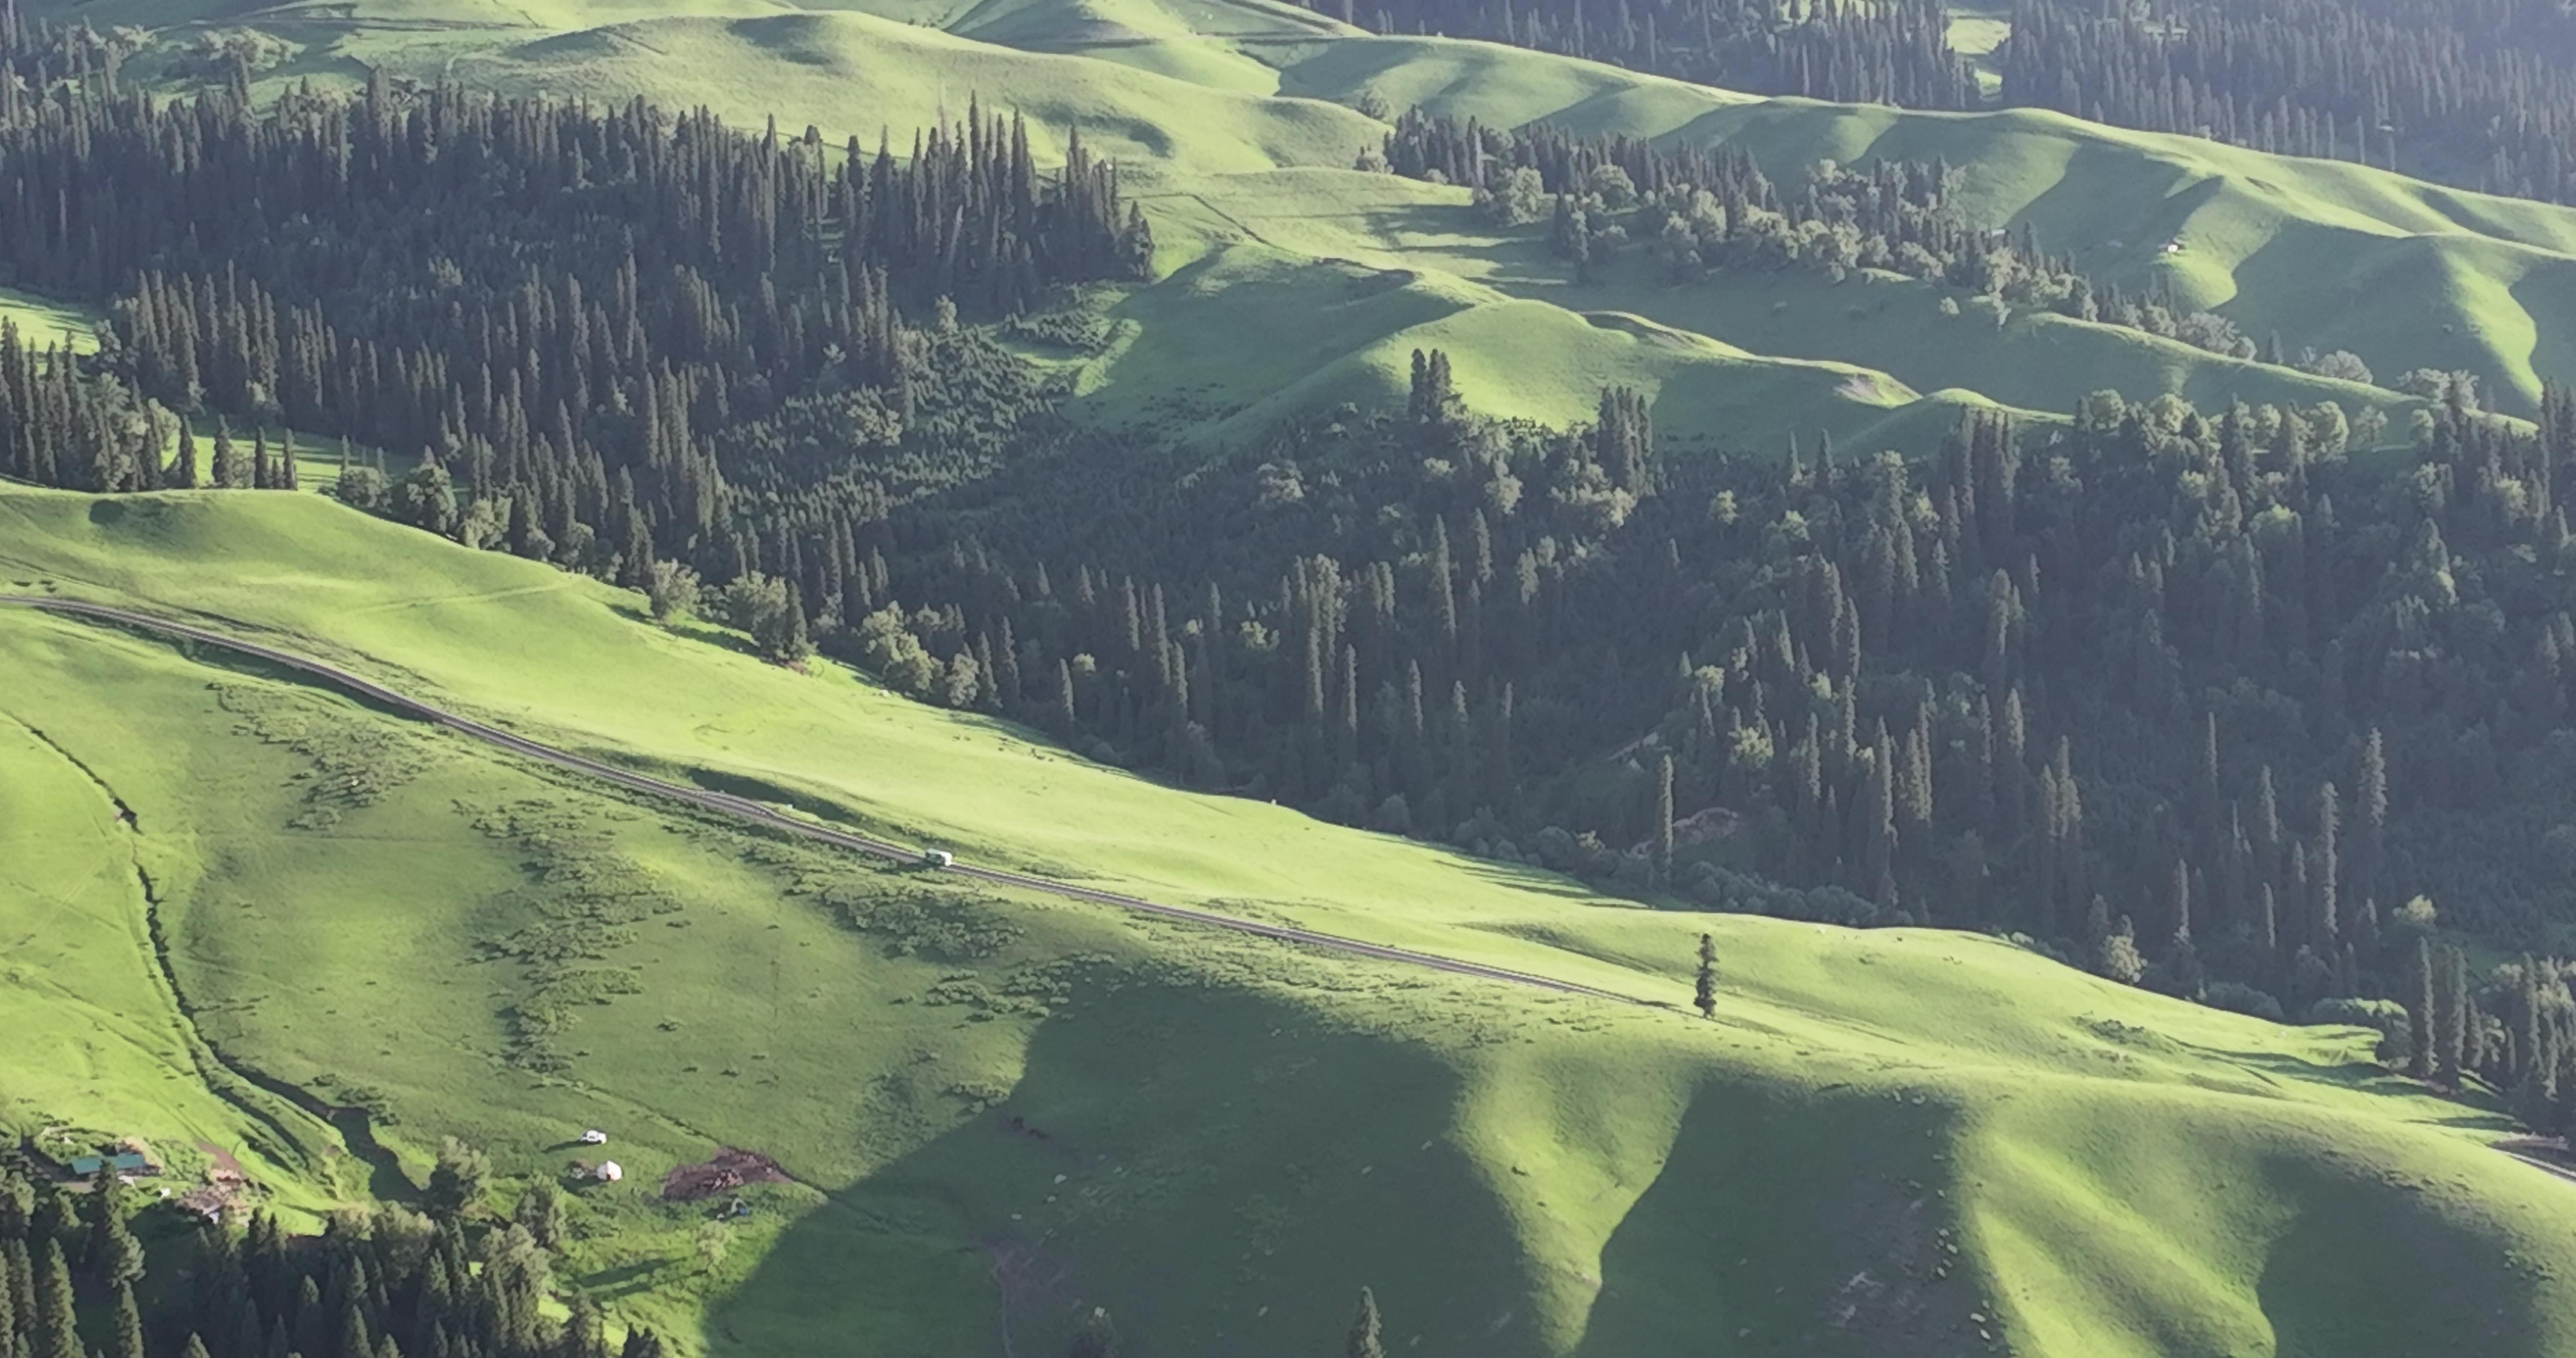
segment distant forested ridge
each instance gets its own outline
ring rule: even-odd
[[[1643,253],[1676,285],[1732,270],[1804,269],[1840,279],[1850,269],[1878,269],[1955,287],[1997,325],[2018,309],[2045,311],[2173,338],[2222,356],[2288,366],[2340,380],[2375,381],[2362,355],[2290,347],[2276,334],[2260,345],[2223,315],[2182,306],[2167,285],[2137,296],[2085,275],[2070,255],[2047,250],[2027,223],[2017,231],[1969,219],[1957,205],[1958,170],[1940,160],[1812,164],[1801,183],[1777,184],[1746,154],[1731,147],[1666,146],[1630,136],[1579,135],[1542,123],[1505,130],[1413,111],[1400,116],[1375,162],[1398,175],[1469,186],[1477,208],[1499,227],[1547,220],[1550,251],[1572,261],[1579,282],[1619,256]],[[2475,374],[2421,369],[2391,377],[2400,388],[2438,399],[2457,389],[2474,405]]]
[[[1924,0],[1877,5],[1825,0],[1393,0],[1346,15],[1388,31],[1427,31],[1513,43],[1749,92],[1942,110],[2038,106],[2113,125],[2204,136],[2269,152],[2357,161],[2465,187],[2556,202],[2576,202],[2576,15],[2554,0],[2235,0],[2106,8],[2089,0],[2018,0],[2000,53],[2001,88],[1988,92],[1947,39],[1949,11]]]
[[[1777,0],[1398,0],[1340,0],[1341,17],[1386,32],[1429,32],[1497,41],[1613,63],[1629,68],[1743,91],[1943,109],[1974,107],[1980,98],[1975,72],[1946,42],[1947,10],[1930,0],[1900,0],[1885,4],[1826,1],[1784,4]],[[1334,10],[1336,0],[1320,0],[1313,8]]]
[[[2002,100],[2131,127],[2204,135],[2266,151],[2360,161],[2491,192],[2562,202],[2576,201],[2576,14],[2552,0],[2245,0],[2160,6],[2136,17],[2107,17],[2099,7],[2060,0],[2019,0],[2002,57]]]

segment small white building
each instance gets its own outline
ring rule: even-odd
[[[580,1137],[581,1143],[587,1145],[601,1145],[606,1144],[609,1138],[605,1131],[597,1129],[584,1130]]]
[[[593,1172],[595,1179],[601,1182],[612,1183],[622,1181],[623,1169],[616,1161],[602,1161]]]

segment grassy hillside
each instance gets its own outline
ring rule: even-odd
[[[1658,424],[1685,439],[1724,437],[1729,447],[1775,448],[1783,431],[1827,429],[1843,439],[1868,417],[1828,399],[1840,383],[1813,383],[1825,364],[1862,372],[1873,401],[1951,389],[2027,410],[2064,412],[2086,393],[2107,388],[2141,400],[2170,391],[2209,409],[2233,400],[2382,409],[2401,436],[2411,397],[2216,355],[2174,340],[2045,313],[2017,315],[2005,325],[1942,314],[1940,301],[1956,291],[1887,274],[1858,273],[1840,284],[1806,271],[1718,275],[1692,286],[1672,286],[1649,259],[1633,252],[1591,284],[1577,284],[1570,264],[1546,252],[1543,227],[1498,231],[1468,206],[1464,190],[1344,170],[1304,169],[1216,177],[1150,199],[1173,226],[1160,239],[1171,256],[1223,250],[1240,241],[1333,263],[1292,294],[1274,270],[1249,279],[1232,257],[1144,289],[1114,314],[1146,327],[1176,323],[1187,341],[1154,352],[1143,372],[1207,369],[1206,378],[1258,398],[1283,389],[1260,365],[1310,353],[1302,334],[1308,324],[1363,325],[1345,295],[1430,289],[1462,301],[1511,298],[1526,309],[1484,337],[1411,335],[1386,329],[1389,307],[1375,332],[1349,331],[1346,351],[1440,343],[1458,360],[1499,380],[1465,388],[1474,403],[1561,422],[1588,414],[1596,386],[1573,392],[1586,372],[1658,393]],[[1704,354],[1738,359],[1735,372],[1690,371],[1717,381],[1670,384],[1654,362],[1606,365],[1565,321],[1576,315],[1600,326],[1640,317]],[[1211,351],[1205,336],[1230,333],[1254,312],[1301,341],[1269,346],[1230,375],[1215,371],[1232,347]],[[1338,284],[1356,265],[1381,272],[1374,283]],[[1920,429],[1936,441],[1947,422],[1923,419]],[[1910,438],[1884,446],[1928,447]]]
[[[209,1164],[209,1146],[234,1156],[247,1172],[277,1191],[276,1202],[299,1221],[339,1195],[325,1158],[340,1149],[333,1129],[218,1063],[183,1017],[155,954],[146,894],[165,899],[186,886],[172,877],[181,860],[135,833],[89,766],[15,707],[0,725],[0,929],[9,941],[6,987],[0,987],[0,1024],[42,1040],[19,1042],[0,1070],[0,1126],[56,1155],[87,1154],[128,1136],[143,1140],[158,1163],[191,1172]],[[108,662],[95,652],[32,657],[12,649],[12,674],[74,684]],[[89,729],[84,723],[70,738],[93,756],[120,734],[112,726]]]
[[[161,28],[162,45],[129,64],[127,78],[188,85],[208,68],[185,57],[200,32],[257,29],[285,44],[260,86],[356,84],[372,66],[415,79],[615,101],[642,92],[671,105],[867,138],[961,113],[970,94],[1026,112],[1042,156],[1059,153],[1071,128],[1118,157],[1148,195],[1166,272],[1243,242],[1429,276],[1446,273],[1567,312],[1637,315],[1750,356],[1847,364],[1887,375],[1881,395],[1956,389],[2013,407],[2062,412],[2099,387],[2141,398],[2171,389],[2196,400],[2395,401],[2126,332],[2034,319],[1993,335],[1936,323],[1930,298],[1849,300],[1815,280],[1726,278],[1675,292],[1629,272],[1596,293],[1577,292],[1528,239],[1483,232],[1453,191],[1332,182],[1384,129],[1349,107],[1367,97],[1508,126],[1542,119],[1586,132],[1744,145],[1781,178],[1820,158],[1941,157],[1964,170],[1971,216],[2033,225],[2051,248],[2077,247],[2080,266],[2131,291],[2169,286],[2188,305],[2218,308],[2259,341],[2277,332],[2288,350],[2352,348],[2385,380],[2418,366],[2479,371],[2507,413],[2530,413],[2543,380],[2576,355],[2576,211],[2449,190],[2347,163],[2262,155],[2192,138],[2114,130],[2043,112],[1943,115],[1738,95],[1549,54],[1435,37],[1366,37],[1310,10],[1258,0],[880,0],[785,9],[730,0],[657,0],[426,9],[407,0],[275,9],[102,0],[77,16]],[[1602,370],[1592,329],[1555,316],[1540,335],[1514,324],[1478,365],[1521,372]],[[1417,337],[1382,329],[1299,367],[1300,392],[1333,399],[1371,387],[1385,347],[1409,348]],[[1799,374],[1746,365],[1740,390],[1661,410],[1661,427],[1708,440],[1739,431],[1713,417],[1752,409]],[[1764,410],[1755,443],[1781,427],[1849,429],[1864,412],[1806,401]],[[1278,391],[1252,364],[1203,405],[1236,411]],[[1105,409],[1192,398],[1133,377]],[[1179,302],[1143,298],[1125,316],[1143,323]],[[1520,408],[1550,412],[1565,404],[1543,389]],[[1235,438],[1229,414],[1198,433]],[[1297,306],[1333,307],[1330,290]]]
[[[1647,392],[1672,451],[1775,449],[1791,434],[1826,430],[1845,442],[1928,450],[1954,425],[1960,405],[1982,400],[1971,393],[1919,394],[1885,374],[1840,363],[1773,359],[1635,314],[1606,311],[1579,313],[1440,272],[1369,266],[1247,245],[1222,247],[1110,308],[1113,340],[1081,373],[1077,412],[1105,422],[1222,443],[1246,443],[1286,415],[1350,403],[1366,410],[1402,404],[1415,349],[1449,352],[1460,391],[1478,412],[1565,425],[1591,420],[1602,386],[1625,386]],[[1231,341],[1257,331],[1264,342],[1248,348]]]
[[[0,582],[212,616],[555,740],[1003,862],[1681,1000],[1697,932],[1716,933],[1727,979],[1717,1021],[1350,962],[1062,902],[980,895],[627,801],[274,677],[89,625],[0,610],[1,710],[88,767],[83,794],[53,755],[9,754],[97,816],[112,789],[169,868],[157,912],[198,1026],[228,1056],[383,1108],[387,1143],[413,1160],[442,1133],[477,1138],[515,1175],[560,1165],[570,1129],[610,1125],[628,1181],[584,1193],[563,1281],[731,1354],[803,1353],[866,1333],[872,1352],[1044,1351],[1076,1304],[1108,1304],[1137,1351],[1284,1354],[1331,1346],[1360,1284],[1378,1289],[1394,1348],[1515,1354],[1645,1355],[1716,1342],[1726,1351],[1873,1354],[2557,1354],[2576,1342],[2575,1190],[2481,1146],[2491,1120],[2373,1072],[2355,1031],[2282,1028],[2123,990],[1982,937],[1653,912],[1595,900],[1565,881],[1309,822],[1272,807],[1172,791],[1062,755],[1010,728],[907,704],[828,664],[800,674],[756,663],[714,630],[651,626],[631,595],[359,517],[312,496],[197,493],[112,501],[0,490]],[[728,1228],[651,1196],[659,1173],[730,1143],[774,1155],[797,1182],[756,1191],[754,1216]],[[32,860],[64,880],[124,859],[108,828],[43,838]]]

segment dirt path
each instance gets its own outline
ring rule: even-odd
[[[48,597],[0,595],[0,606],[18,606],[122,625],[249,655],[326,682],[393,711],[432,722],[511,753],[576,771],[626,788],[793,835],[907,865],[928,867],[933,860],[925,851],[822,826],[744,798],[654,778],[538,742],[401,694],[328,663],[204,628],[119,607]],[[1376,960],[1640,1007],[1669,1008],[1659,1002],[1544,976],[1289,926],[1252,921],[1195,908],[1170,905],[1027,874],[957,862],[942,870],[972,880],[1118,907],[1138,913]]]

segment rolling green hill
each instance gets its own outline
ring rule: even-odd
[[[1369,99],[1508,126],[1543,120],[1583,132],[1746,147],[1779,179],[1820,158],[1939,157],[1962,169],[1972,217],[2029,225],[2098,278],[2221,311],[2257,340],[2360,354],[2384,382],[2418,366],[2476,371],[2505,413],[2530,414],[2544,379],[2575,350],[2576,211],[2440,188],[2351,164],[2258,154],[2192,138],[2114,130],[2047,113],[1935,114],[1744,96],[1534,51],[1434,37],[1369,37],[1309,10],[1257,0],[884,0],[790,10],[713,0],[425,10],[398,0],[258,10],[115,0],[80,15],[159,29],[158,45],[128,64],[129,78],[188,85],[212,68],[184,56],[204,32],[259,31],[285,44],[259,86],[356,84],[372,66],[415,80],[607,101],[644,93],[667,104],[865,139],[962,113],[970,95],[1025,111],[1041,155],[1059,154],[1071,129],[1120,160],[1153,213],[1165,275],[1241,243],[1398,271],[1448,292],[1442,274],[1564,312],[1628,314],[1712,341],[1733,367],[1682,366],[1731,390],[1675,381],[1672,361],[1604,361],[1600,331],[1569,318],[1468,327],[1444,338],[1491,348],[1462,359],[1512,380],[1472,391],[1557,420],[1589,408],[1555,374],[1612,375],[1663,393],[1658,426],[1693,442],[1769,448],[1789,429],[1869,429],[1889,400],[1952,389],[2015,408],[2062,413],[2097,388],[2141,398],[2173,390],[2198,403],[2329,400],[2402,412],[2407,401],[2107,327],[2025,316],[1998,333],[1939,322],[1923,287],[1853,297],[1816,279],[1723,277],[1686,289],[1664,288],[1638,261],[1579,291],[1527,234],[1494,233],[1465,208],[1463,192],[1341,174],[1384,128],[1351,108]],[[1238,440],[1253,418],[1380,389],[1385,359],[1435,337],[1345,325],[1340,349],[1214,377],[1215,391],[1180,392],[1114,364],[1089,379],[1104,414],[1178,404],[1210,413],[1187,428],[1196,439]],[[1225,262],[1113,311],[1142,328],[1255,277],[1235,309],[1278,308],[1279,276]],[[1858,404],[1809,396],[1813,369],[1769,360],[1803,360],[1865,368],[1874,394]],[[1322,290],[1293,309],[1339,310],[1335,269],[1305,272]],[[1910,449],[1942,422],[1924,417],[1888,431]]]
[[[17,837],[9,871],[110,921],[71,959],[19,953],[21,973],[91,993],[93,967],[150,976],[138,915],[95,870],[142,854],[188,1016],[225,1059],[375,1110],[377,1135],[417,1173],[439,1135],[475,1138],[515,1177],[559,1166],[573,1128],[608,1126],[628,1179],[583,1191],[560,1281],[719,1354],[836,1348],[963,1355],[1052,1344],[1076,1306],[1108,1305],[1136,1351],[1282,1354],[1332,1345],[1359,1285],[1377,1289],[1393,1348],[1521,1354],[1733,1353],[2551,1355],[2576,1342],[2574,1190],[2481,1145],[2496,1123],[2375,1072],[2358,1031],[2283,1028],[2114,987],[1989,938],[1660,912],[1604,902],[1559,879],[1154,784],[1063,755],[1015,729],[908,704],[827,663],[799,673],[758,663],[713,628],[653,626],[631,594],[361,517],[312,496],[197,493],[112,500],[0,490],[0,583],[210,618],[555,742],[1005,864],[1540,972],[1658,1001],[1686,999],[1692,938],[1714,932],[1726,981],[1716,1021],[1416,972],[879,869],[607,793],[241,664],[84,624],[0,609],[0,713],[47,738],[0,740],[0,788],[35,788],[65,832]],[[221,1131],[223,1108],[159,1094],[189,1085],[167,1054],[44,1085],[45,1116],[165,1138]],[[773,1154],[795,1182],[752,1190],[753,1216],[729,1227],[652,1194],[660,1174],[726,1144]],[[327,1152],[281,1142],[273,1178],[326,1185]],[[13,1089],[57,1064],[21,1046],[0,1067]]]

